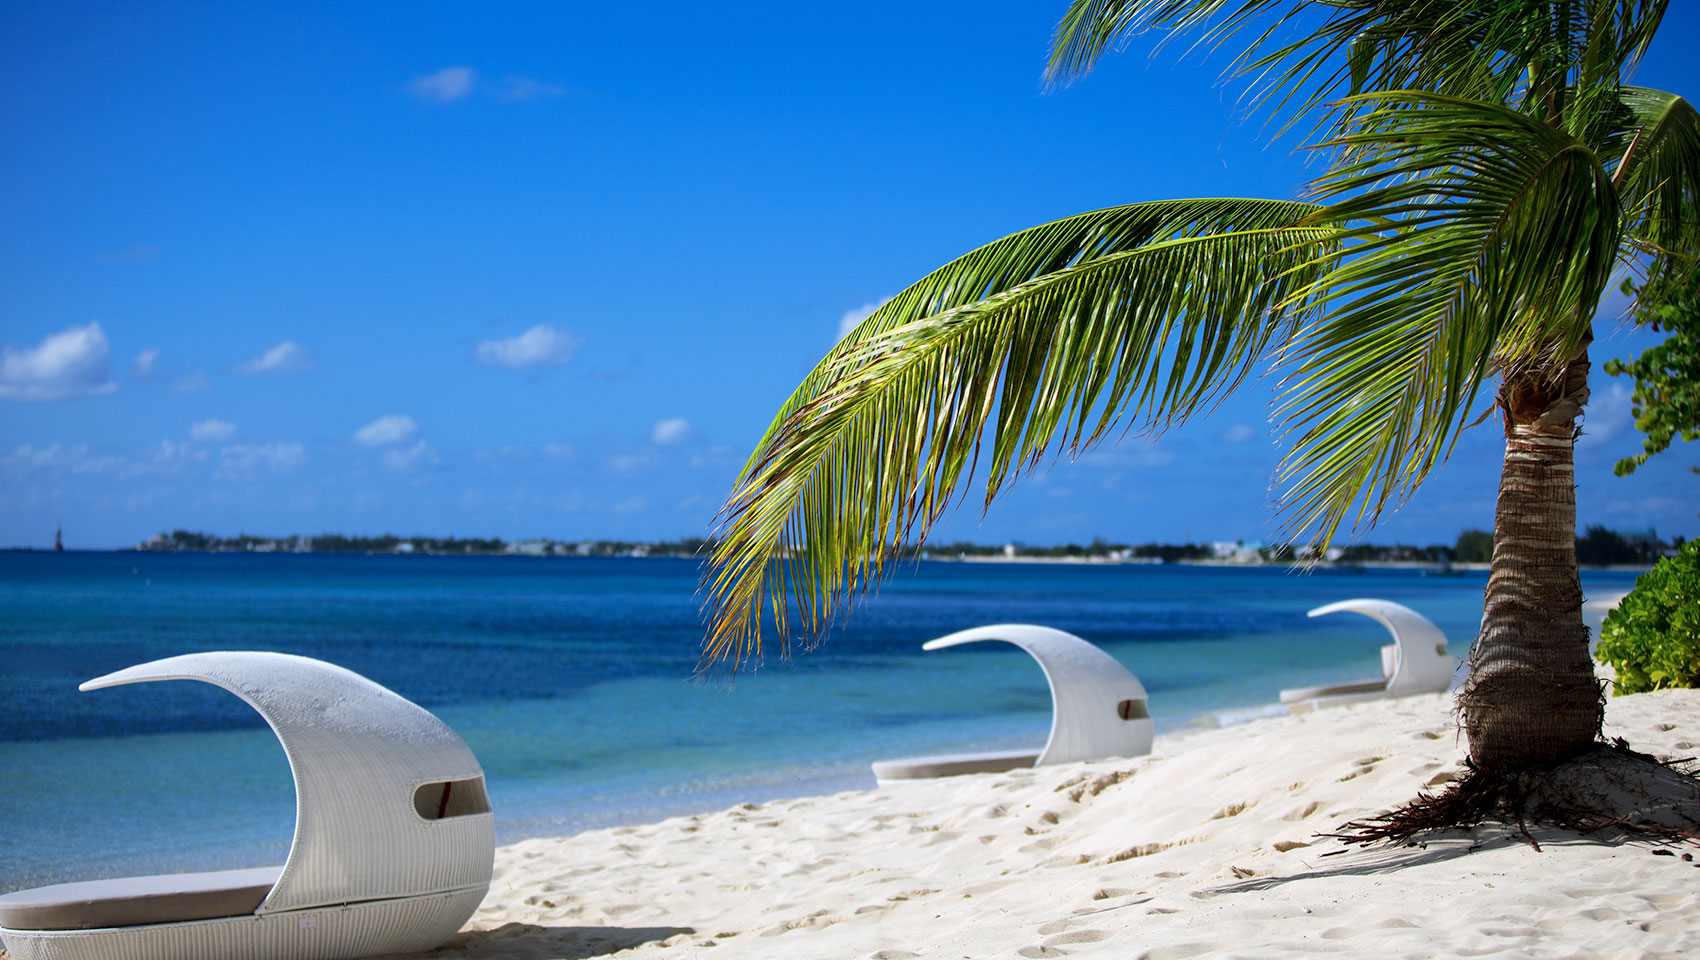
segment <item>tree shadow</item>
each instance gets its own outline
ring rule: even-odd
[[[1204,888],[1192,895],[1205,897],[1264,892],[1295,883],[1337,877],[1388,875],[1413,867],[1459,859],[1481,851],[1509,847],[1529,848],[1531,838],[1543,849],[1579,846],[1595,847],[1634,844],[1657,848],[1666,844],[1632,836],[1597,837],[1580,835],[1562,828],[1531,825],[1527,838],[1506,825],[1483,826],[1467,831],[1458,831],[1414,845],[1363,847],[1347,847],[1304,862],[1305,869],[1275,875],[1261,876]],[[1153,894],[1092,911],[1106,913],[1143,905],[1157,899]]]
[[[458,934],[435,950],[411,956],[419,960],[434,958],[461,960],[582,960],[604,956],[637,946],[695,932],[691,927],[597,927],[587,926],[547,927],[534,924],[509,923],[491,930],[466,931]]]
[[[1531,839],[1542,849],[1577,846],[1600,847],[1642,842],[1654,847],[1660,844],[1623,836],[1586,836],[1558,827],[1530,825],[1527,837],[1506,825],[1486,825],[1412,845],[1348,848],[1320,857],[1305,870],[1285,874],[1253,878],[1212,888],[1211,893],[1228,894],[1268,890],[1291,883],[1330,877],[1379,875],[1393,873],[1416,866],[1461,858],[1480,851],[1506,847],[1531,848]]]

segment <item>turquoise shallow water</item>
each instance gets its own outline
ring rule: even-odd
[[[869,760],[922,752],[1040,745],[1048,728],[1049,698],[1040,668],[1017,649],[996,643],[922,654],[925,639],[981,623],[1039,622],[1095,641],[1129,666],[1147,687],[1159,731],[1273,712],[1280,688],[1375,677],[1383,634],[1372,621],[1348,614],[1308,621],[1307,608],[1359,595],[1400,601],[1438,623],[1461,658],[1479,625],[1484,573],[1439,578],[1405,570],[1298,575],[1280,569],[924,563],[889,580],[821,649],[718,684],[691,680],[700,630],[694,561],[569,558],[0,553],[0,644],[7,691],[0,740],[0,890],[77,878],[282,862],[293,829],[293,791],[277,742],[245,704],[205,683],[156,683],[77,693],[81,680],[142,661],[196,650],[261,648],[321,657],[362,673],[436,712],[465,738],[485,767],[502,842],[776,798],[872,786]],[[1629,590],[1634,574],[1584,574],[1591,596]]]

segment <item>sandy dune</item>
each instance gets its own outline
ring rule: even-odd
[[[1584,842],[1553,831],[1536,831],[1540,851],[1496,827],[1414,848],[1362,850],[1317,837],[1347,820],[1383,810],[1453,776],[1461,759],[1446,700],[1437,694],[1160,739],[1153,757],[950,780],[739,808],[648,825],[517,844],[498,851],[492,892],[465,932],[433,956],[464,958],[575,958],[607,955],[844,958],[1112,956],[1130,958],[1332,956],[1700,957],[1700,864],[1691,853],[1642,842]],[[1669,691],[1612,700],[1607,732],[1662,756],[1700,754],[1700,691]]]

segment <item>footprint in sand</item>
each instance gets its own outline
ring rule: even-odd
[[[1094,943],[1109,939],[1113,935],[1108,931],[1093,929],[1067,932],[1047,939],[1043,945],[1049,947],[1055,947],[1062,945]]]
[[[1285,821],[1292,822],[1306,819],[1310,817],[1320,809],[1322,803],[1313,801],[1309,803],[1300,810],[1289,813],[1281,818]]]

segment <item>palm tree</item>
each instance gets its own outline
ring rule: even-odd
[[[1603,704],[1589,656],[1574,549],[1573,441],[1588,392],[1590,322],[1614,270],[1688,263],[1700,250],[1700,115],[1681,97],[1624,83],[1658,27],[1665,0],[1163,0],[1075,0],[1059,26],[1048,76],[1055,84],[1083,77],[1101,54],[1135,31],[1205,29],[1206,44],[1251,35],[1236,69],[1263,77],[1255,102],[1284,112],[1286,126],[1315,120],[1330,166],[1302,200],[1198,199],[1143,203],[1082,214],[1002,238],[934,271],[887,303],[834,348],[785,402],[741,473],[722,515],[721,537],[706,578],[712,618],[704,660],[737,664],[762,653],[764,608],[779,626],[819,634],[879,575],[900,544],[921,539],[984,468],[984,505],[1046,458],[1078,452],[1130,428],[1158,432],[1203,411],[1266,362],[1287,374],[1276,413],[1291,449],[1279,470],[1289,534],[1320,544],[1409,497],[1473,422],[1497,411],[1507,436],[1484,618],[1461,708],[1472,761],[1484,770],[1519,770],[1580,755],[1597,740]]]

